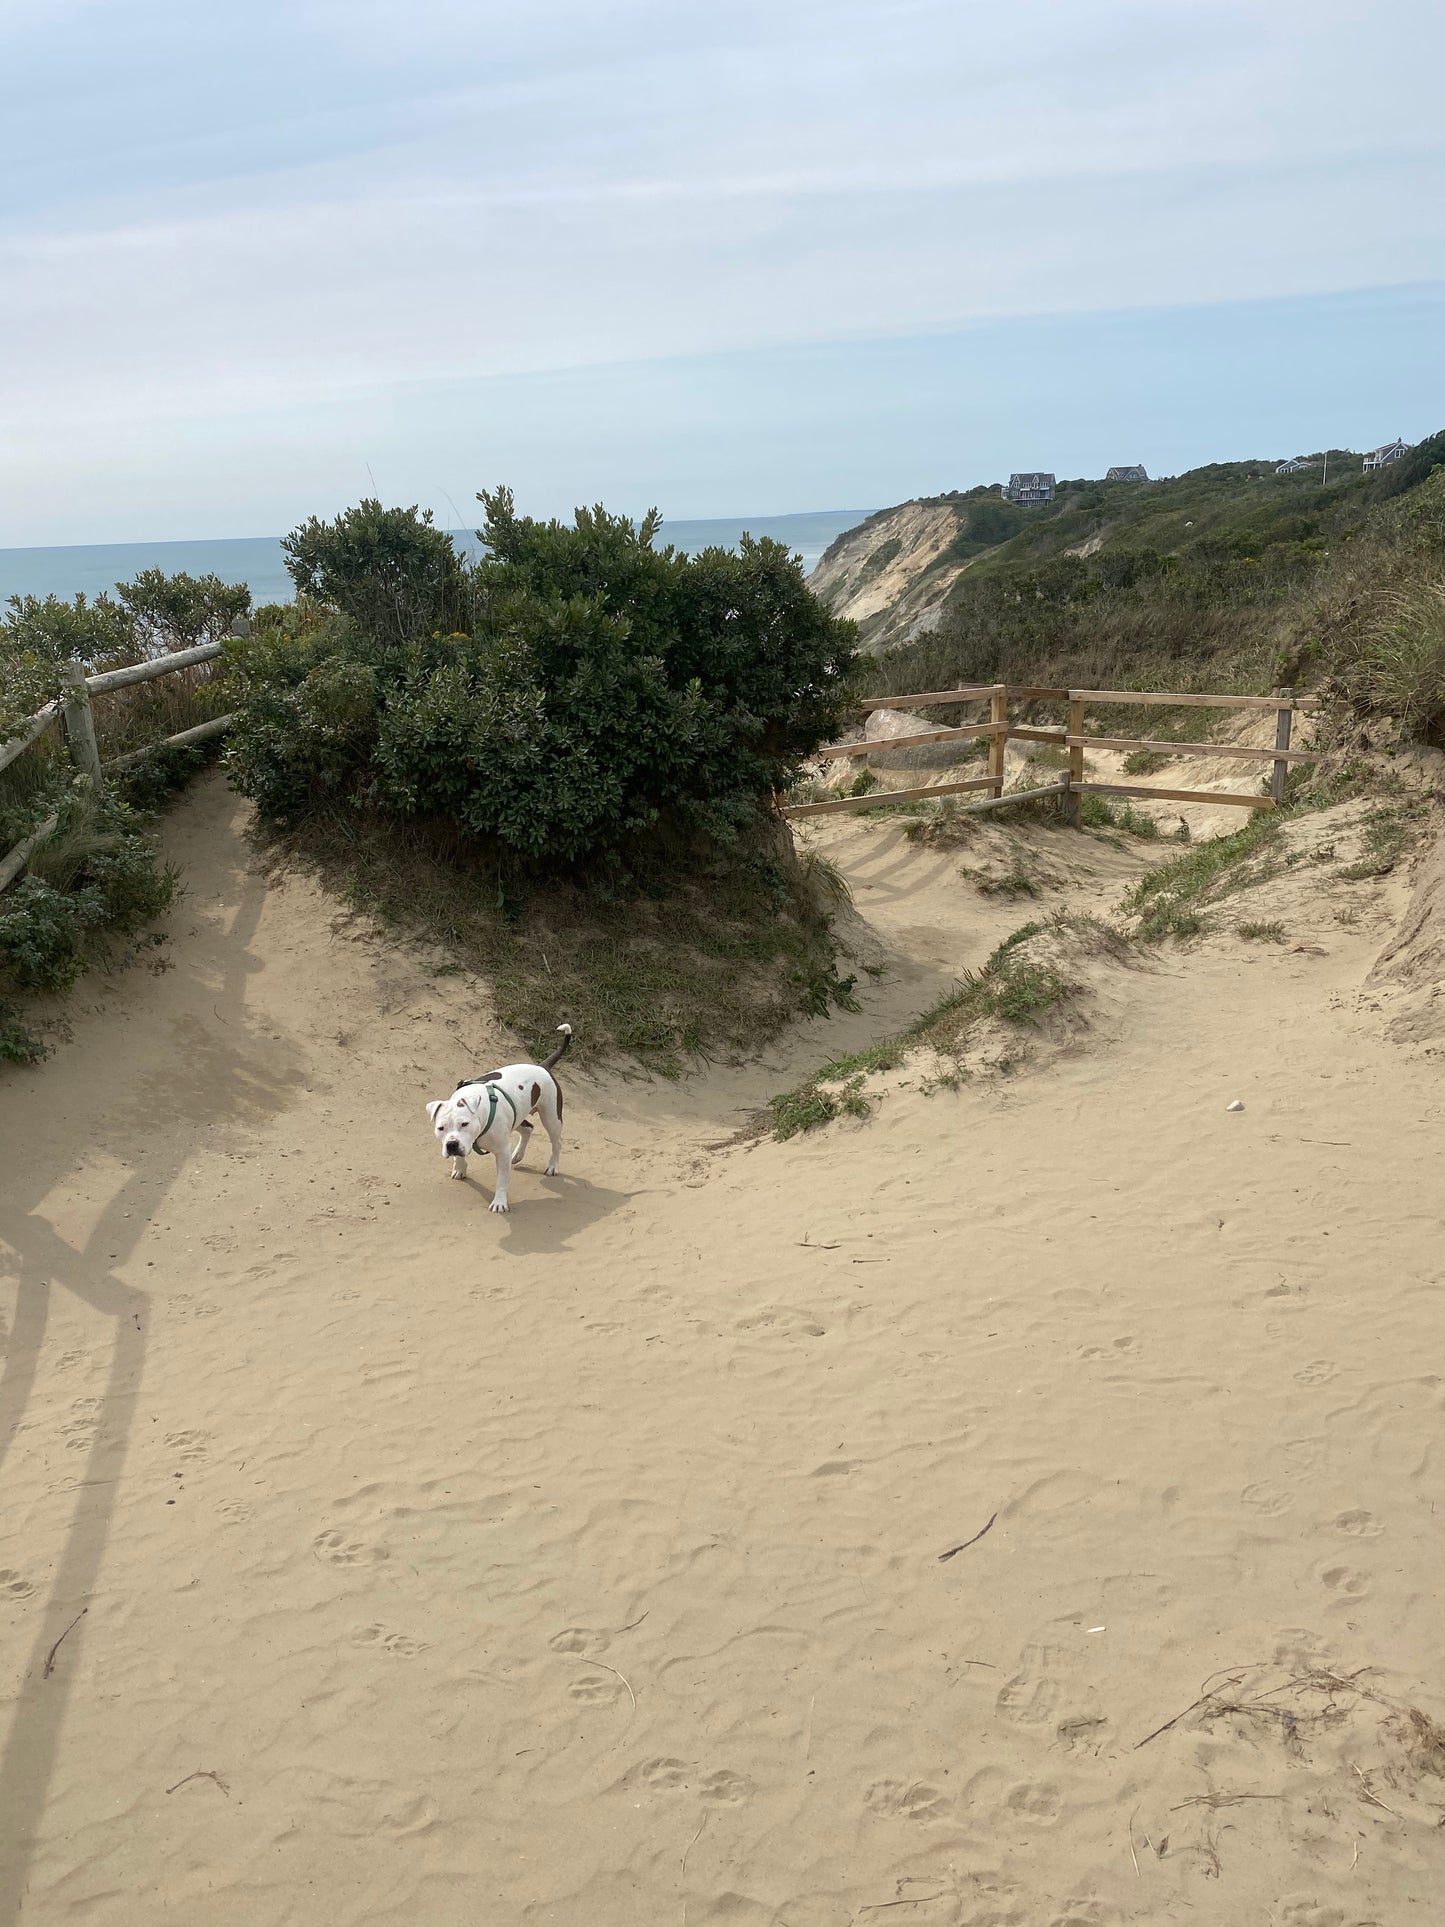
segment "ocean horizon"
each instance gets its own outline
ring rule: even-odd
[[[149,568],[198,576],[213,573],[228,582],[246,582],[256,605],[291,600],[294,588],[284,565],[279,536],[52,546],[0,549],[0,605],[13,596],[95,596]],[[744,532],[781,541],[801,556],[806,574],[811,572],[827,547],[838,536],[865,519],[872,510],[834,510],[769,516],[681,519],[664,523],[660,541],[692,554],[712,545],[735,549]],[[453,530],[449,533],[473,553],[479,548],[472,530]]]

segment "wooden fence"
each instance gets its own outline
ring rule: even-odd
[[[51,729],[62,723],[69,750],[76,767],[99,786],[108,770],[118,770],[140,759],[156,747],[184,747],[204,742],[224,732],[234,719],[232,714],[223,715],[102,764],[97,743],[91,706],[92,698],[211,661],[222,654],[222,643],[212,642],[114,670],[87,676],[81,663],[73,660],[64,669],[65,693],[28,720],[18,733],[0,743],[0,770],[4,769]],[[34,853],[56,830],[59,819],[52,814],[0,861],[0,892],[19,876]]]
[[[848,812],[969,792],[985,791],[989,794],[961,807],[973,813],[1042,798],[1060,798],[1068,821],[1078,826],[1081,795],[1095,794],[1262,809],[1277,808],[1282,801],[1288,764],[1314,760],[1314,754],[1290,748],[1293,713],[1315,706],[1313,698],[1297,698],[1288,690],[1269,697],[1049,688],[995,684],[866,699],[858,706],[866,712],[988,703],[989,721],[928,729],[894,737],[832,745],[817,752],[820,760],[860,758],[923,745],[989,739],[988,773],[983,776],[784,806],[783,815],[794,819],[832,812]],[[1276,739],[1274,748],[1212,743],[1185,743],[1087,734],[1085,713],[1090,705],[1159,705],[1276,712]],[[1089,748],[1152,753],[1167,757],[1208,756],[1229,757],[1272,765],[1269,794],[1163,788],[1142,783],[1084,781],[1084,753]],[[1068,751],[1070,768],[1056,780],[1035,788],[1004,793],[1004,759],[1010,739],[1051,744]],[[1066,726],[1040,727],[1009,722],[1011,703],[1053,703],[1067,706]]]

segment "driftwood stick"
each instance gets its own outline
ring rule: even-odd
[[[88,1612],[88,1607],[84,1607],[66,1628],[52,1646],[43,1667],[42,1677],[47,1678],[51,1675],[60,1645],[79,1622]]]
[[[937,1557],[940,1563],[949,1561],[959,1553],[976,1543],[987,1534],[996,1521],[998,1515],[997,1510],[982,1529],[966,1541],[949,1549]]]

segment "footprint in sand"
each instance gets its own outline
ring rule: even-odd
[[[1126,1358],[1137,1354],[1139,1350],[1138,1342],[1133,1336],[1126,1335],[1115,1339],[1110,1346],[1095,1346],[1084,1349],[1081,1355],[1085,1360],[1094,1361]]]
[[[754,1791],[753,1784],[745,1777],[725,1768],[705,1775],[700,1781],[698,1789],[701,1797],[714,1804],[731,1806],[743,1803]]]
[[[1048,1927],[1117,1927],[1121,1917],[1116,1910],[1096,1898],[1084,1896],[1070,1899],[1064,1903],[1064,1911],[1052,1918]]]
[[[60,1430],[67,1443],[67,1448],[73,1450],[84,1449],[90,1442],[96,1429],[101,1401],[95,1398],[84,1398],[74,1402],[71,1408],[71,1416],[62,1423]]]
[[[1011,1790],[1007,1797],[1006,1805],[1010,1812],[1028,1820],[1041,1823],[1050,1823],[1058,1818],[1062,1802],[1058,1789],[1047,1783],[1022,1783]]]
[[[1021,1670],[1010,1677],[1000,1689],[996,1703],[998,1712],[1018,1724],[1028,1726],[1039,1726],[1055,1722],[1063,1700],[1064,1684],[1053,1672],[1062,1657],[1056,1648],[1033,1646],[1024,1649]]]
[[[14,1570],[8,1569],[0,1569],[0,1598],[10,1599],[18,1601],[33,1596],[37,1590],[36,1585]]]
[[[624,1691],[621,1681],[612,1673],[599,1673],[595,1672],[585,1672],[568,1687],[569,1696],[585,1704],[601,1704],[609,1702],[620,1696]]]
[[[1321,1573],[1321,1581],[1331,1591],[1345,1598],[1360,1598],[1369,1592],[1370,1581],[1367,1575],[1352,1567],[1342,1565],[1329,1568]]]
[[[1271,1917],[1271,1927],[1377,1927],[1374,1918],[1365,1919],[1352,1910],[1348,1911],[1332,1904],[1305,1897],[1292,1897],[1281,1901],[1278,1912]]]
[[[381,1563],[389,1557],[387,1550],[349,1539],[342,1531],[331,1529],[320,1533],[313,1541],[314,1552],[322,1559],[338,1565],[359,1565]]]
[[[1315,1360],[1300,1369],[1294,1374],[1296,1381],[1303,1385],[1312,1387],[1326,1384],[1337,1375],[1337,1368],[1331,1361]]]
[[[380,1814],[377,1822],[379,1830],[398,1837],[412,1836],[430,1830],[439,1815],[437,1805],[428,1795],[420,1794],[399,1801]]]
[[[737,1320],[735,1326],[738,1331],[766,1334],[776,1333],[783,1336],[799,1336],[820,1337],[826,1334],[826,1328],[809,1315],[791,1307],[776,1307],[766,1309]]]
[[[689,1770],[687,1763],[677,1759],[664,1757],[647,1761],[640,1765],[630,1777],[644,1785],[659,1790],[675,1790],[687,1785]]]
[[[1085,1750],[1097,1753],[1109,1730],[1109,1720],[1103,1716],[1086,1715],[1061,1721],[1056,1730],[1056,1738],[1060,1746],[1070,1752]]]
[[[900,1818],[921,1823],[944,1821],[950,1816],[951,1803],[945,1794],[925,1782],[901,1782],[886,1780],[871,1785],[865,1793],[865,1803],[873,1813],[885,1818]]]
[[[607,1649],[609,1637],[605,1631],[582,1627],[569,1627],[549,1638],[548,1645],[553,1652],[566,1655],[597,1654]]]
[[[230,1500],[222,1503],[216,1508],[218,1515],[231,1524],[238,1524],[246,1521],[254,1516],[255,1508],[251,1502],[240,1500]]]
[[[1293,1499],[1287,1491],[1267,1481],[1260,1481],[1244,1488],[1240,1495],[1242,1503],[1268,1517],[1280,1516],[1291,1508]]]
[[[1374,1515],[1363,1509],[1351,1509],[1340,1513],[1331,1522],[1333,1529],[1348,1536],[1356,1538],[1377,1538],[1383,1534],[1385,1527]]]
[[[379,1624],[373,1624],[359,1629],[352,1634],[352,1643],[361,1647],[375,1646],[396,1657],[413,1657],[427,1651],[426,1644],[399,1632],[391,1631]]]
[[[213,1435],[208,1431],[197,1429],[177,1432],[165,1436],[164,1444],[174,1456],[185,1462],[196,1462],[205,1458]]]

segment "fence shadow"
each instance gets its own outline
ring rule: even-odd
[[[43,1082],[48,1104],[34,1135],[44,1134],[46,1158],[29,1158],[29,1191],[24,1172],[7,1172],[0,1240],[17,1282],[16,1313],[0,1383],[0,1472],[33,1397],[55,1294],[68,1293],[109,1325],[109,1362],[85,1462],[73,1485],[74,1509],[57,1568],[18,1684],[0,1764],[0,1927],[19,1921],[80,1657],[96,1630],[78,1617],[94,1596],[114,1524],[117,1495],[130,1444],[149,1340],[150,1297],[117,1274],[184,1169],[190,1136],[183,1129],[152,1133],[127,1126],[137,1098],[111,1057],[85,1050],[87,1030],[100,1036],[111,1015],[82,1019],[74,1043],[40,1071],[20,1074],[5,1095],[11,1106],[36,1105]],[[266,1051],[248,1045],[245,1010],[248,979],[259,966],[250,952],[266,891],[265,879],[246,868],[239,852],[229,875],[220,874],[233,915],[217,941],[213,999],[218,1027],[172,1025],[172,1051],[154,1077],[181,1122],[212,1118],[254,1119],[280,1109],[302,1074],[296,1066],[268,1065]],[[76,1167],[109,1141],[132,1167],[82,1245],[71,1246],[40,1210],[58,1172]],[[47,1677],[46,1666],[60,1636],[67,1635]]]

